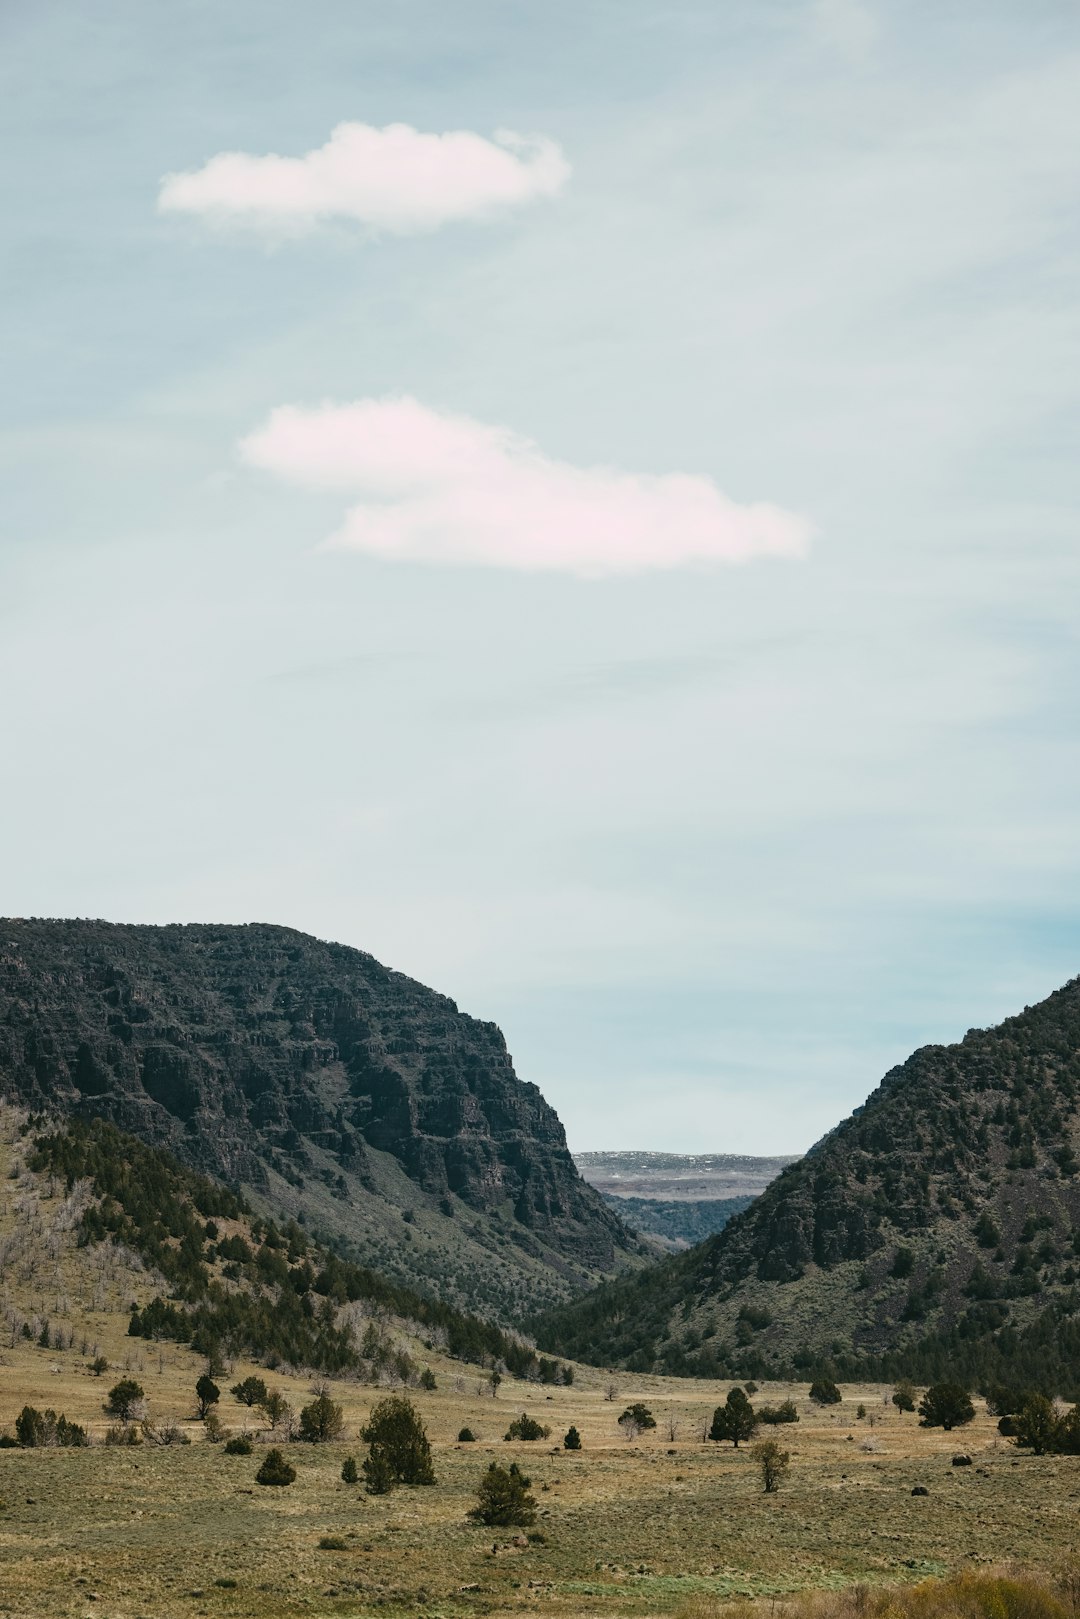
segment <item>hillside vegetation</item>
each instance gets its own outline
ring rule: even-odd
[[[461,1013],[454,1002],[381,965],[368,954],[275,926],[119,926],[101,921],[0,920],[0,1097],[39,1112],[105,1119],[242,1193],[262,1216],[326,1231],[361,1263],[462,1307],[510,1321],[535,1304],[566,1299],[641,1257],[641,1244],[576,1170],[559,1120],[535,1086],[518,1080],[499,1028]]]
[[[758,1376],[825,1365],[842,1375],[958,1376],[975,1383],[1033,1383],[1067,1396],[1080,1390],[1080,982],[1076,981],[993,1029],[973,1030],[957,1045],[925,1047],[888,1074],[866,1103],[803,1159],[787,1167],[756,1201],[712,1240],[538,1319],[536,1328],[546,1348],[606,1364],[684,1374]]]
[[[514,1376],[541,1375],[553,1383],[562,1371],[553,1361],[541,1362],[521,1338],[338,1257],[293,1222],[280,1227],[258,1216],[235,1194],[102,1121],[76,1121],[51,1131],[23,1118],[13,1131],[9,1112],[7,1134],[22,1145],[22,1164],[32,1183],[49,1185],[62,1199],[62,1227],[88,1255],[109,1250],[132,1258],[142,1270],[141,1302],[129,1304],[127,1331],[129,1338],[182,1343],[211,1362],[240,1356],[259,1359],[265,1366],[377,1375],[394,1358],[403,1381],[418,1370],[380,1322],[391,1320],[452,1358],[490,1367],[497,1365]],[[44,1344],[63,1347],[75,1331],[64,1317],[50,1319],[47,1302],[30,1323],[24,1311],[21,1331]],[[0,1253],[16,1271],[20,1247],[17,1227]],[[13,1297],[1,1299],[9,1322],[19,1318]],[[43,1258],[24,1237],[22,1247],[40,1268]],[[44,1246],[59,1251],[59,1232]],[[9,1290],[11,1273],[5,1267],[4,1292]]]

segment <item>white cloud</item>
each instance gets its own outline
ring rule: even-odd
[[[429,409],[409,396],[311,407],[281,406],[239,446],[243,461],[309,488],[352,491],[359,497],[327,544],[388,559],[568,572],[596,576],[719,562],[734,563],[764,556],[799,557],[806,551],[811,526],[801,517],[766,503],[737,504],[706,477],[681,474],[635,475],[607,468],[581,468],[548,457],[531,441],[507,429]]]
[[[298,158],[233,152],[218,153],[199,170],[165,176],[157,204],[161,212],[196,214],[218,224],[241,224],[278,232],[303,232],[334,218],[356,220],[375,230],[404,234],[423,232],[453,220],[483,217],[497,210],[558,193],[571,170],[557,143],[544,136],[528,137],[500,129],[492,141],[472,132],[424,133],[402,123],[379,128],[349,121],[336,126],[326,144]]]

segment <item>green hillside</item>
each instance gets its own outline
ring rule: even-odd
[[[830,1364],[840,1373],[938,1375],[949,1368],[971,1379],[1037,1380],[1064,1394],[1080,1390],[1080,982],[1076,981],[993,1029],[971,1031],[957,1045],[924,1047],[887,1075],[865,1104],[805,1157],[787,1168],[746,1211],[701,1245],[541,1316],[535,1324],[544,1346],[604,1364],[700,1375],[754,1375]]]

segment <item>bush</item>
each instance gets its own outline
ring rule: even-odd
[[[919,1403],[920,1425],[924,1427],[940,1427],[947,1431],[972,1421],[976,1413],[967,1391],[961,1384],[942,1382],[929,1387]]]
[[[815,1380],[812,1384],[809,1391],[809,1398],[815,1403],[822,1406],[841,1403],[842,1395],[838,1386],[832,1380],[823,1377]]]
[[[757,1421],[762,1424],[772,1426],[794,1423],[800,1420],[797,1408],[793,1400],[787,1399],[776,1407],[764,1406],[757,1409],[756,1414]]]
[[[423,1424],[413,1404],[405,1396],[392,1396],[375,1404],[367,1424],[361,1429],[361,1437],[369,1446],[369,1455],[363,1466],[368,1492],[374,1494],[387,1493],[395,1484],[430,1485],[435,1483],[430,1447]]]
[[[466,1426],[459,1431],[458,1438],[458,1443],[472,1443],[476,1442],[476,1436],[470,1428]]]
[[[790,1454],[782,1449],[778,1441],[771,1437],[762,1440],[753,1445],[750,1452],[751,1457],[760,1467],[765,1493],[773,1493],[778,1490],[780,1483],[790,1467]]]
[[[117,1417],[124,1422],[129,1422],[137,1414],[145,1398],[145,1391],[137,1381],[126,1377],[116,1384],[110,1391],[104,1406],[106,1414]]]
[[[568,1430],[564,1437],[563,1444],[564,1449],[570,1451],[579,1451],[582,1447],[580,1435],[576,1427],[572,1425]]]
[[[477,1504],[468,1514],[469,1518],[488,1526],[529,1526],[536,1520],[536,1499],[527,1493],[531,1480],[520,1472],[516,1464],[512,1464],[508,1470],[493,1462],[479,1484]]]
[[[264,1405],[268,1397],[268,1392],[266,1384],[260,1377],[251,1375],[232,1387],[230,1391],[236,1400],[250,1408]]]
[[[96,1376],[100,1376],[109,1369],[109,1363],[106,1357],[100,1355],[90,1362],[90,1370]]]
[[[256,1482],[264,1486],[286,1486],[295,1481],[296,1470],[287,1462],[283,1452],[275,1447],[269,1450],[255,1476]]]
[[[116,1423],[107,1429],[104,1438],[104,1443],[108,1446],[134,1447],[142,1444],[142,1436],[138,1428],[133,1424]]]
[[[549,1436],[550,1428],[542,1425],[523,1412],[519,1418],[515,1418],[510,1424],[504,1437],[505,1441],[525,1441],[532,1442]]]
[[[1067,1415],[1059,1416],[1053,1405],[1045,1396],[1035,1394],[1029,1396],[1017,1416],[1003,1418],[998,1429],[1004,1433],[1004,1423],[1009,1422],[1018,1445],[1032,1450],[1035,1455],[1054,1454],[1080,1454],[1080,1406],[1076,1406]]]
[[[329,1442],[339,1437],[344,1430],[344,1416],[341,1406],[335,1403],[327,1392],[323,1391],[318,1394],[313,1402],[301,1410],[299,1421],[299,1436],[303,1441],[315,1443]]]
[[[912,1383],[906,1380],[901,1380],[896,1384],[890,1401],[901,1412],[913,1412],[916,1407],[916,1391]]]
[[[224,1454],[230,1455],[249,1456],[252,1452],[252,1442],[245,1436],[236,1436],[227,1440],[224,1445]]]
[[[50,1446],[69,1448],[81,1448],[89,1445],[89,1438],[84,1427],[69,1421],[62,1412],[59,1416],[50,1408],[42,1412],[26,1404],[15,1421],[16,1437],[14,1443],[23,1448],[36,1448]]]
[[[433,1371],[429,1368],[425,1368],[420,1375],[419,1381],[422,1388],[428,1391],[436,1390],[437,1382]]]
[[[347,1543],[345,1539],[339,1536],[326,1535],[320,1538],[318,1545],[318,1549],[328,1551],[342,1551],[347,1550]]]
[[[636,1402],[625,1409],[618,1420],[618,1424],[628,1438],[636,1437],[638,1433],[656,1428],[656,1422],[649,1408],[643,1402]]]
[[[359,1474],[357,1464],[355,1458],[351,1456],[347,1457],[342,1467],[341,1474],[342,1481],[350,1485],[358,1483]]]

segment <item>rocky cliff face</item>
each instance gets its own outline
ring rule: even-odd
[[[0,920],[0,1094],[35,1109],[100,1115],[234,1185],[245,1185],[353,1243],[362,1256],[416,1282],[441,1281],[453,1296],[509,1314],[519,1304],[568,1295],[635,1252],[635,1241],[574,1168],[559,1120],[535,1086],[518,1080],[499,1028],[461,1013],[452,1001],[385,967],[363,952],[274,926],[124,926],[98,922]]]
[[[1080,979],[991,1030],[973,1030],[957,1045],[924,1047],[887,1075],[865,1104],[802,1159],[786,1168],[746,1210],[699,1247],[555,1312],[540,1328],[545,1344],[582,1357],[678,1372],[762,1376],[783,1367],[833,1364],[839,1372],[877,1364],[880,1369],[1046,1382],[1055,1392],[1080,1384]]]

